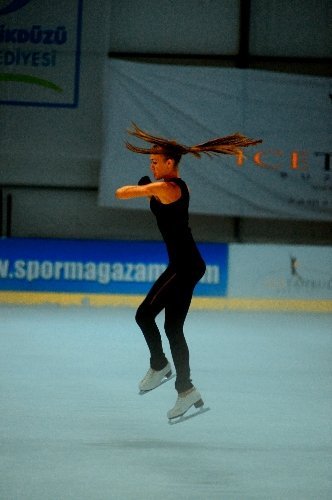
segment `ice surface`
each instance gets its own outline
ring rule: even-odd
[[[177,425],[169,426],[166,414],[175,402],[174,380],[143,396],[138,396],[138,383],[148,368],[148,356],[144,341],[135,323],[133,309],[0,306],[0,498],[4,500],[53,500],[64,499],[87,500],[260,499],[319,500],[332,499],[332,315],[197,311],[190,311],[186,324],[186,335],[190,347],[193,382],[197,385],[211,411]],[[165,351],[170,353],[165,339]]]

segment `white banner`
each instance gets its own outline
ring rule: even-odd
[[[74,108],[78,106],[79,91],[82,9],[82,0],[78,0],[50,2],[47,8],[45,0],[8,0],[0,3],[0,104]]]
[[[124,142],[129,139],[126,132],[132,121],[152,134],[159,135],[190,145],[239,131],[252,138],[264,140],[262,144],[245,150],[245,158],[224,156],[196,159],[188,155],[181,160],[181,175],[189,185],[191,192],[191,212],[196,213],[246,217],[288,218],[312,220],[332,220],[331,101],[331,81],[327,78],[282,74],[262,71],[138,63],[110,59],[106,68],[104,114],[104,143],[100,187],[100,202],[102,206],[147,209],[146,200],[137,199],[125,202],[114,199],[114,190],[121,184],[135,184],[141,176],[149,173],[149,158],[145,155],[137,155],[125,149]]]
[[[276,245],[231,244],[229,248],[229,265],[228,298],[237,298],[290,299],[321,300],[331,300],[330,311],[332,311],[332,248],[325,246]]]

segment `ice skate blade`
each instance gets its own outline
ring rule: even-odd
[[[151,392],[159,387],[169,381],[175,377],[175,374],[173,374],[167,377],[166,375],[165,377],[161,382],[159,385],[152,389],[148,390],[141,390],[139,391],[139,395],[144,395]]]
[[[177,424],[182,423],[188,420],[198,416],[210,410],[210,408],[209,407],[203,408],[205,407],[200,407],[198,410],[188,415],[185,414],[181,416],[173,418],[168,420],[169,425],[173,425]]]

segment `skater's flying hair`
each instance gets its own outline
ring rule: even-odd
[[[173,158],[177,164],[180,160],[181,156],[189,153],[194,155],[195,157],[200,158],[202,153],[211,156],[217,154],[222,154],[235,155],[242,154],[242,148],[258,144],[263,141],[251,139],[239,133],[218,138],[212,140],[204,143],[192,146],[185,146],[173,140],[169,140],[161,137],[154,136],[140,129],[136,124],[132,123],[133,129],[128,131],[128,133],[153,145],[148,148],[138,147],[126,141],[126,147],[133,152],[143,154],[162,154],[169,158]]]

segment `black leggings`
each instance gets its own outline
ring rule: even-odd
[[[175,388],[180,393],[185,391],[193,387],[190,377],[189,352],[185,337],[184,338],[183,327],[190,305],[194,289],[197,283],[201,278],[205,271],[205,264],[201,261],[195,268],[188,271],[182,272],[176,271],[171,265],[167,268],[154,284],[146,297],[136,312],[136,321],[143,333],[150,352],[150,367],[156,370],[161,370],[166,366],[167,360],[163,350],[161,336],[155,321],[156,316],[165,308],[165,320],[164,327],[170,346],[172,356],[176,372],[176,377]]]

